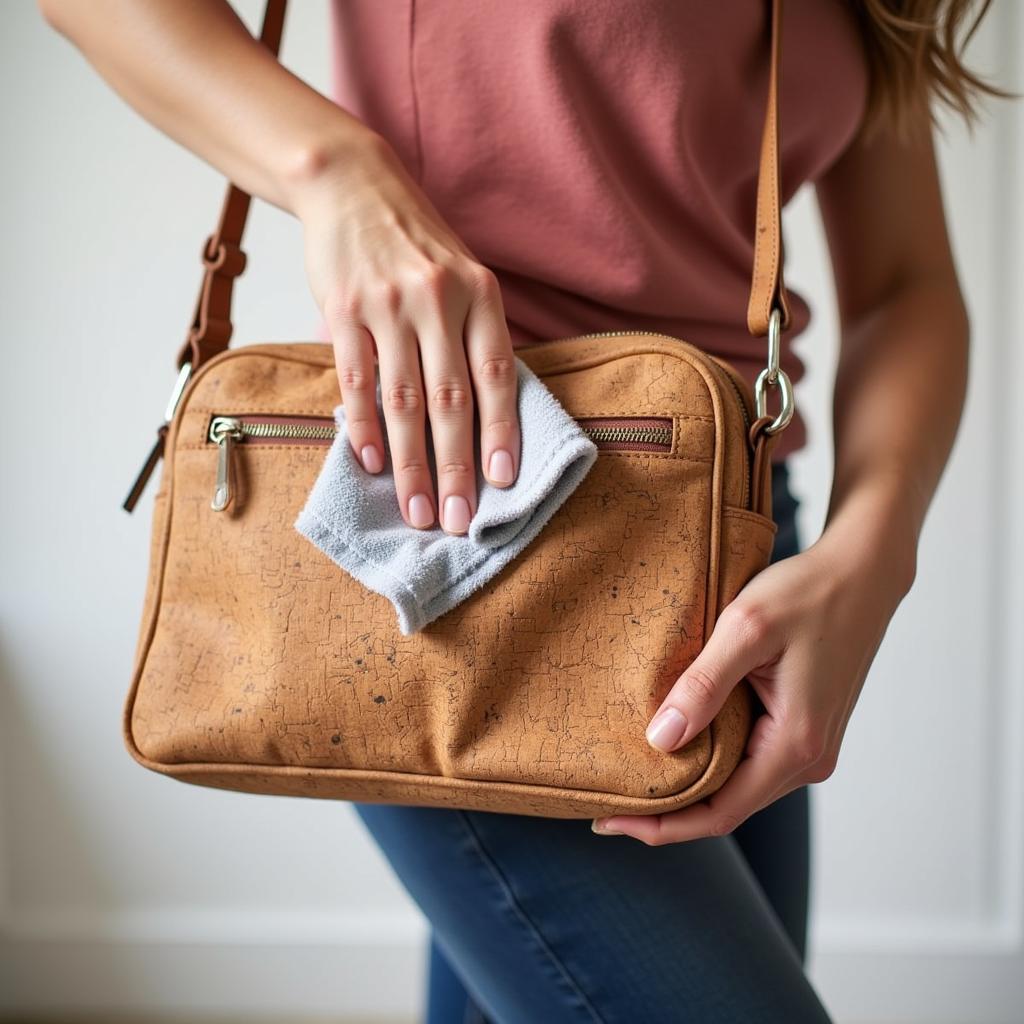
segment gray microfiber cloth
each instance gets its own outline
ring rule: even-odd
[[[406,524],[399,509],[385,427],[385,467],[378,475],[365,472],[349,443],[343,404],[333,411],[339,429],[307,500],[294,525],[299,532],[359,582],[394,603],[402,635],[410,635],[461,602],[520,554],[588,473],[598,456],[596,445],[521,358],[515,357],[518,379],[518,411],[521,439],[520,469],[514,482],[506,487],[493,486],[484,478],[480,461],[479,431],[474,423],[474,460],[477,476],[477,508],[464,535],[448,535],[437,522],[422,531]],[[428,421],[426,432],[429,463],[437,492],[432,439]],[[377,403],[381,425],[385,425],[378,380]]]

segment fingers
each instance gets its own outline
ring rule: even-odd
[[[670,752],[683,746],[703,730],[721,709],[731,691],[748,672],[769,662],[777,652],[769,630],[761,618],[737,601],[732,601],[722,612],[705,647],[673,686],[648,725],[646,735],[649,743],[661,751]]]
[[[476,508],[476,485],[473,420],[474,402],[463,340],[463,330],[466,308],[462,283],[448,267],[433,265],[423,276],[420,287],[423,308],[420,320],[419,345],[437,476],[438,504],[441,527],[452,534],[465,534]]]
[[[383,469],[385,451],[380,420],[377,409],[376,392],[377,371],[375,362],[373,341],[367,329],[356,321],[346,318],[337,318],[332,326],[332,339],[336,366],[349,439],[358,459],[367,472],[378,473]]]
[[[766,715],[760,717],[756,726],[772,734],[756,743],[754,755],[744,758],[722,787],[709,798],[678,811],[660,815],[638,816],[613,816],[595,821],[594,830],[601,834],[617,833],[631,836],[651,846],[729,834],[754,813],[796,787],[803,765],[789,748],[773,720]]]
[[[465,325],[465,341],[468,362],[478,404],[480,427],[480,448],[482,471],[489,482],[501,488],[514,482],[518,472],[521,439],[518,415],[518,380],[515,359],[497,279],[489,269],[479,266],[478,280]]]
[[[434,524],[436,504],[428,459],[425,431],[426,412],[417,338],[411,326],[400,319],[393,318],[386,327],[374,325],[373,330],[377,341],[382,403],[388,436],[397,499],[405,521],[414,528],[423,529]]]
[[[815,741],[794,736],[793,724],[766,714],[757,719],[747,747],[748,756],[743,759],[721,788],[709,798],[678,811],[659,815],[617,815],[595,820],[592,829],[600,835],[629,835],[651,846],[729,834],[753,814],[802,785],[827,779],[835,760],[824,758],[832,764],[822,768],[822,756],[818,754]]]
[[[520,455],[517,369],[497,279],[491,270],[469,259],[452,263],[424,262],[392,279],[383,279],[355,294],[330,300],[328,317],[350,441],[358,460],[369,473],[383,470],[385,424],[399,506],[406,522],[416,528],[429,528],[437,519],[448,534],[465,534],[478,505],[474,422],[476,405],[480,411],[480,453],[484,477],[497,486],[507,486],[516,479]],[[378,412],[376,388],[379,371],[384,425]],[[437,500],[429,458],[431,446],[436,477]]]

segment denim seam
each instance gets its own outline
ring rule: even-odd
[[[511,884],[494,859],[485,848],[482,840],[467,812],[459,809],[457,813],[461,818],[481,860],[489,869],[503,891],[517,916],[531,933],[543,951],[553,963],[595,1021],[599,1024],[607,1024],[587,997],[580,986],[572,976],[564,963],[557,955],[545,939],[535,922],[531,919],[516,897]]]

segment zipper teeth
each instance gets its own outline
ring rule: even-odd
[[[580,427],[593,441],[660,443],[671,446],[672,436],[672,428],[640,428]]]
[[[278,437],[312,439],[333,439],[337,432],[337,427],[332,424],[301,424],[254,422],[242,420],[239,428],[244,435],[259,438],[269,438]]]
[[[266,438],[333,439],[338,432],[335,424],[305,424],[258,422],[239,419],[237,431],[245,437]],[[672,427],[580,427],[592,440],[622,443],[642,443],[671,445],[673,433]],[[215,440],[214,431],[219,423],[229,417],[215,417],[211,424],[209,440]]]
[[[680,340],[664,333],[645,330],[612,330],[614,331],[593,332],[571,336],[560,340],[573,340],[592,337],[621,336],[634,335],[643,335],[663,337],[677,341]],[[537,345],[546,344],[542,342]]]

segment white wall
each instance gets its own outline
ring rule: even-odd
[[[421,982],[424,925],[347,805],[217,792],[177,783],[138,768],[124,750],[119,730],[146,570],[151,488],[132,517],[119,507],[163,410],[199,278],[198,248],[215,220],[222,190],[219,176],[132,114],[24,0],[6,7],[0,80],[4,140],[0,408],[0,1009],[128,1007],[183,1011],[414,1014]],[[851,724],[836,775],[814,790],[815,835],[811,973],[839,1021],[1011,1022],[1024,1017],[1024,793],[1020,738],[1024,727],[1024,554],[1019,524],[1024,452],[1016,405],[1024,392],[1024,308],[1019,285],[1024,267],[1024,104],[997,104],[972,142],[954,121],[941,153],[951,225],[975,331],[965,424],[925,528],[917,583],[893,621]],[[796,459],[806,541],[814,538],[824,515],[831,455],[827,421],[836,347],[831,285],[812,194],[805,190],[787,212],[787,277],[815,306],[815,324],[799,343],[810,369],[797,396],[809,416],[813,443]],[[317,316],[305,284],[297,222],[257,202],[246,239],[251,265],[236,289],[238,342],[312,337]],[[1015,0],[1001,0],[970,54],[1011,88],[1024,89],[1024,12]],[[327,84],[326,1],[294,5],[283,59],[322,89]],[[253,25],[260,5],[248,0],[239,7]]]

